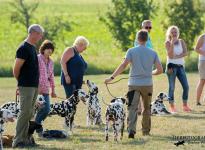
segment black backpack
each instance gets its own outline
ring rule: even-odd
[[[57,138],[58,139],[67,138],[68,136],[66,132],[62,130],[45,130],[45,132],[44,130],[42,134],[44,138]]]

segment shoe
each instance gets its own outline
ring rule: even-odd
[[[18,143],[14,146],[11,147],[13,148],[25,148],[27,146],[24,142],[20,142]]]
[[[130,138],[134,139],[134,133],[129,133],[128,138]]]
[[[150,133],[146,132],[143,132],[142,135],[145,136],[150,136]]]
[[[177,113],[176,107],[174,106],[170,106],[170,112],[173,114]]]
[[[186,112],[191,112],[191,108],[188,107],[188,105],[183,105],[183,111]]]
[[[199,102],[198,101],[196,105],[198,106],[201,106],[201,103]]]

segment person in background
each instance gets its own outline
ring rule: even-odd
[[[168,93],[170,106],[170,111],[171,113],[175,113],[178,111],[177,110],[174,103],[174,97],[175,83],[176,77],[177,77],[181,84],[183,89],[183,93],[182,97],[183,103],[183,111],[188,112],[192,111],[191,110],[187,103],[188,99],[189,86],[188,83],[185,71],[185,62],[184,57],[187,56],[187,48],[185,43],[183,39],[179,39],[179,30],[177,26],[170,26],[167,31],[166,36],[165,46],[167,51],[167,66],[166,71],[169,83],[169,89]]]
[[[151,20],[144,20],[142,23],[142,29],[146,30],[148,33],[148,39],[145,45],[147,47],[153,49],[153,45],[150,37],[149,34],[150,33],[152,28],[152,24]],[[137,41],[137,35],[136,38],[134,42],[134,47],[138,46],[138,41],[137,43],[138,39]]]
[[[128,99],[128,117],[127,121],[128,125],[128,138],[133,138],[136,133],[136,126],[138,114],[137,115],[138,109],[138,105],[141,95],[144,108],[144,109],[142,113],[142,134],[145,136],[150,134],[151,126],[151,112],[150,108],[153,90],[153,86],[152,75],[157,75],[162,73],[163,69],[160,61],[156,52],[151,49],[146,47],[145,45],[147,40],[148,40],[148,33],[147,31],[142,29],[143,30],[138,31],[137,35],[137,39],[139,44],[137,47],[135,47],[128,49],[125,59],[123,61],[110,77],[104,80],[106,84],[110,82],[118,75],[123,72],[128,64],[132,64],[130,66],[130,71],[128,85],[129,91],[127,95]],[[153,65],[155,65],[156,69],[152,70],[153,69]]]
[[[55,90],[54,75],[54,64],[51,58],[50,57],[54,51],[54,46],[52,42],[48,40],[45,40],[41,45],[39,51],[38,60],[40,76],[39,79],[39,94],[41,94],[44,98],[45,102],[42,108],[38,111],[36,116],[35,119],[36,123],[41,124],[46,118],[50,111],[50,102],[49,93],[51,88],[51,97],[55,98],[56,96]],[[36,131],[41,138],[42,136],[43,128],[37,130]]]
[[[200,100],[203,89],[205,82],[205,34],[203,34],[199,36],[197,43],[195,47],[195,50],[199,55],[198,67],[200,79],[197,86],[196,99],[196,103],[197,105],[201,105],[201,104]]]
[[[82,87],[83,81],[83,77],[85,72],[87,68],[87,64],[81,55],[81,53],[85,51],[89,45],[89,41],[83,36],[78,36],[75,40],[73,44],[73,46],[66,48],[61,58],[61,62],[60,60],[62,70],[61,75],[61,84],[63,85],[65,92],[67,98],[69,98],[73,93],[76,89],[80,89]]]
[[[32,117],[34,109],[34,107],[38,93],[39,75],[39,71],[37,54],[35,45],[38,41],[42,39],[44,30],[41,26],[37,24],[32,24],[28,29],[28,37],[23,41],[19,47],[16,52],[16,57],[13,69],[13,74],[16,79],[18,83],[19,94],[20,98],[20,113],[17,119],[16,129],[16,133],[13,140],[12,146],[13,148],[20,147],[35,145],[35,141],[29,137],[28,138],[28,134],[29,122]]]

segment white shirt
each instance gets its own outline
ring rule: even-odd
[[[183,49],[180,39],[178,43],[179,44],[174,44],[173,46],[173,50],[174,56],[179,55],[183,53]],[[170,63],[176,64],[183,65],[185,64],[184,57],[180,58],[176,58],[172,59],[167,56],[167,64]]]

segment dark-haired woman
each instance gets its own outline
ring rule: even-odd
[[[45,102],[45,103],[38,113],[37,114],[35,119],[36,123],[41,124],[46,118],[50,110],[50,100],[49,96],[50,90],[51,88],[51,97],[56,97],[55,91],[54,76],[54,67],[52,59],[50,57],[54,51],[54,46],[52,42],[48,40],[45,40],[40,47],[39,52],[38,58],[39,68],[40,77],[39,78],[39,94],[42,94],[44,98]],[[43,128],[36,130],[39,136],[43,136],[42,135]]]

